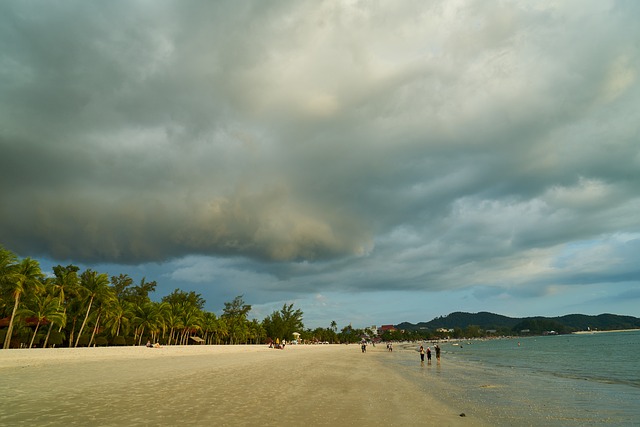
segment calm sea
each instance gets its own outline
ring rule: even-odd
[[[407,374],[427,387],[437,387],[438,394],[446,401],[495,425],[578,426],[603,424],[615,426],[640,426],[640,331],[566,335],[460,342],[457,347],[449,343],[442,344],[443,356],[441,364],[418,367],[415,356],[401,362]]]

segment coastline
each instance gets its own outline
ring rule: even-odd
[[[592,334],[607,333],[628,332],[635,332],[640,331],[640,329],[617,329],[615,330],[600,330],[584,331],[580,331],[572,332],[572,334],[578,334],[576,335],[585,334]]]
[[[173,425],[177,424],[206,425],[213,423],[232,426],[257,423],[263,425],[342,425],[360,423],[383,425],[435,424],[450,426],[480,426],[488,424],[467,411],[464,418],[465,408],[455,408],[438,399],[437,390],[423,386],[424,378],[407,379],[394,363],[408,356],[401,351],[387,352],[382,345],[362,353],[358,345],[289,345],[283,350],[270,349],[263,345],[234,346],[171,346],[160,348],[133,347],[9,350],[0,351],[0,393],[7,398],[0,408],[0,425]]]

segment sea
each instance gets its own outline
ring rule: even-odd
[[[593,425],[640,426],[640,331],[620,331],[576,334],[461,341],[441,343],[442,359],[439,364],[434,358],[430,365],[420,365],[417,356],[411,351],[411,357],[395,361],[409,377],[467,416],[475,416],[497,426],[589,426]]]

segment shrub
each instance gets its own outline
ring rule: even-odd
[[[123,346],[127,345],[127,343],[125,337],[121,336],[114,336],[111,342],[112,345],[117,346]]]
[[[89,343],[89,341],[91,337],[88,335],[82,335],[78,341],[78,346],[83,347],[87,347]]]
[[[52,330],[50,334],[49,339],[47,345],[51,347],[52,346],[61,346],[64,340],[64,335],[63,333],[56,330]]]

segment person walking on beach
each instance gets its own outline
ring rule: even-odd
[[[424,363],[424,356],[425,354],[424,347],[421,345],[419,349],[421,361],[421,363]]]
[[[435,344],[435,348],[436,358],[439,363],[440,360],[440,348],[438,344]]]

